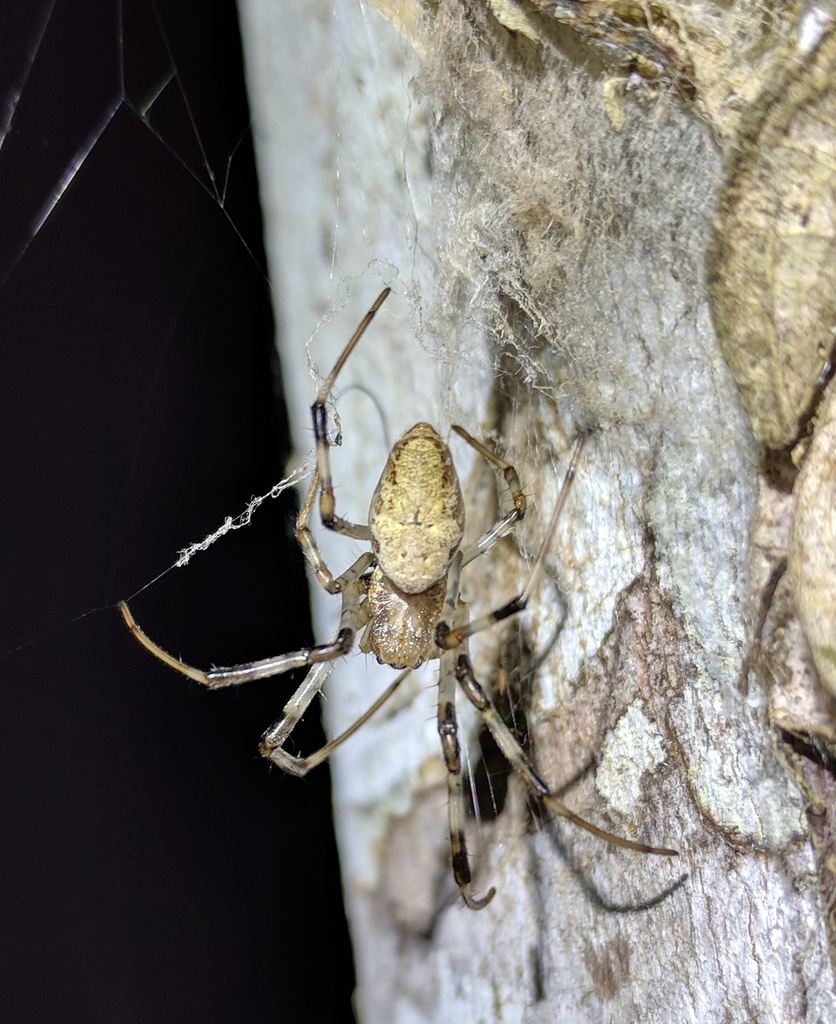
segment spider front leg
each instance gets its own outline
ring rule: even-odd
[[[370,552],[360,557],[347,572],[335,578],[325,562],[310,527],[310,521],[313,507],[320,481],[319,469],[315,468],[305,500],[297,518],[295,528],[295,535],[302,552],[314,571],[316,580],[324,589],[333,594],[339,593],[346,584],[360,577],[371,565],[374,559]],[[357,535],[364,529],[368,532],[368,528],[356,526]]]
[[[141,644],[153,655],[182,674],[210,688],[218,688],[276,676],[298,668],[332,660],[350,651],[360,620],[360,599],[365,585],[361,578],[373,557],[366,552],[335,582],[342,595],[340,626],[334,639],[329,643],[253,662],[205,670],[186,664],[150,639],[135,620],[126,602],[119,602],[119,609],[129,629]]]
[[[367,313],[343,350],[321,388],[311,408],[316,445],[317,469],[320,482],[319,503],[321,520],[325,527],[356,539],[369,540],[372,535],[367,525],[354,524],[336,515],[329,454],[330,442],[328,438],[326,403],[337,377],[351,353],[392,289],[388,287],[383,290]]]
[[[455,703],[456,681],[455,669],[456,663],[456,652],[445,652],[441,658],[438,713],[438,729],[441,740],[442,752],[447,772],[448,800],[448,815],[454,879],[467,906],[475,910],[483,909],[494,897],[496,889],[492,886],[482,898],[474,896],[471,889],[472,877],[464,832],[465,808],[462,768]]]

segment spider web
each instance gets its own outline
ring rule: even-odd
[[[314,820],[317,800],[327,813],[327,777],[282,793],[253,753],[258,735],[282,704],[270,687],[212,699],[156,672],[125,632],[114,603],[167,572],[187,542],[223,528],[257,495],[278,491],[289,452],[273,334],[251,139],[234,3],[156,3],[152,0],[43,0],[7,7],[0,15],[0,378],[3,416],[0,576],[0,663],[4,685],[2,818],[16,841],[4,847],[2,871],[17,882],[7,908],[8,962],[19,965],[20,986],[5,994],[4,1020],[32,1020],[63,1005],[67,1019],[256,1019],[279,998],[275,964],[290,957],[301,934],[277,936],[263,909],[279,902],[280,858],[293,844],[278,834],[277,814],[300,823],[316,849],[284,870],[316,875],[317,928],[340,903],[332,849]],[[289,534],[293,505],[281,498],[183,573],[169,573],[153,587],[154,601],[137,608],[148,628],[197,661],[234,661],[299,645],[309,634],[302,565]],[[322,997],[299,988],[280,997],[300,1017]],[[34,988],[29,980],[45,961],[52,965],[49,979]],[[343,924],[335,924],[334,949],[348,954]],[[345,1008],[351,983],[347,966],[341,983]]]

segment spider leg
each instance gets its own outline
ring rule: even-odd
[[[654,847],[623,838],[606,831],[578,816],[553,796],[548,786],[537,774],[519,743],[498,713],[474,676],[465,641],[461,653],[450,652],[455,659],[455,676],[465,694],[480,714],[487,728],[510,765],[523,780],[532,794],[546,805],[551,811],[612,844],[644,853],[676,857],[677,851],[671,849]]]
[[[511,616],[525,609],[540,575],[571,485],[574,479],[578,460],[585,441],[585,435],[580,435],[575,445],[570,464],[563,482],[557,503],[546,531],[542,544],[527,582],[522,592],[504,605],[476,619],[449,630],[444,622],[440,623],[437,631],[436,640],[439,647],[445,650],[450,650],[460,645],[466,638],[491,627],[495,623]],[[502,528],[502,520],[485,538],[496,535],[495,539],[505,534],[496,532]],[[478,550],[471,557],[476,558],[482,551]]]
[[[329,454],[330,442],[328,438],[326,403],[337,377],[351,353],[392,289],[388,287],[383,290],[365,316],[338,358],[328,377],[323,384],[311,409],[316,447],[318,476],[320,481],[319,502],[321,520],[325,527],[356,539],[370,540],[371,534],[368,526],[351,523],[336,515]],[[313,494],[313,485],[309,497]]]
[[[340,625],[334,640],[328,643],[290,653],[240,665],[203,670],[184,663],[148,637],[135,620],[127,604],[123,601],[119,603],[119,609],[129,629],[143,646],[159,659],[182,674],[210,688],[238,685],[254,680],[269,678],[305,666],[332,660],[348,652],[352,646],[356,629],[364,622],[364,610],[360,608],[360,600],[365,590],[365,581],[361,578],[369,564],[371,557],[368,553],[363,555],[341,576],[335,580],[342,595],[342,605]]]
[[[463,566],[466,566],[493,547],[498,541],[513,532],[522,517],[515,508],[496,523],[477,540],[463,549]]]
[[[303,758],[296,757],[281,748],[284,743],[316,694],[320,690],[333,666],[333,661],[314,666],[306,679],[285,707],[283,717],[264,733],[260,749],[261,753],[287,772],[300,777],[305,775],[312,769],[329,758],[333,751],[349,738],[385,704],[412,670],[408,669],[399,674],[383,693],[349,728],[317,751]],[[327,669],[319,678],[310,679],[321,669]]]
[[[441,655],[439,684],[438,727],[444,760],[447,771],[449,831],[451,844],[453,875],[466,905],[475,910],[481,909],[489,903],[495,894],[495,888],[491,887],[483,898],[474,896],[471,887],[472,877],[464,832],[465,808],[462,769],[455,704],[456,684],[456,651],[446,651]],[[445,599],[444,614],[454,621],[457,611],[462,558],[461,553],[456,558],[452,566]]]
[[[499,540],[512,532],[525,515],[527,508],[527,502],[521,487],[518,475],[514,467],[498,456],[459,425],[453,425],[452,429],[477,451],[501,470],[511,491],[514,508],[477,540],[463,551],[463,565],[467,565],[476,558],[487,551]]]
[[[337,593],[348,583],[362,575],[373,562],[375,557],[370,552],[359,558],[347,572],[336,578],[326,564],[310,528],[312,510],[319,484],[319,471],[317,467],[314,472],[305,500],[296,521],[295,536],[305,557],[313,569],[318,583],[330,593]]]
[[[493,452],[461,426],[453,424],[452,429],[477,451],[501,470],[511,491],[512,498],[516,514],[516,521],[523,518],[527,509],[527,502],[521,487],[518,475],[514,467]]]
[[[491,901],[496,891],[492,886],[483,897],[474,897],[471,887],[472,877],[464,832],[465,806],[461,760],[455,704],[455,652],[446,652],[442,655],[439,688],[438,727],[447,774],[449,828],[454,878],[466,905],[475,910],[482,909]]]

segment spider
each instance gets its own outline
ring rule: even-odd
[[[340,624],[333,641],[261,661],[205,671],[186,664],[160,647],[143,632],[124,601],[119,606],[128,628],[152,654],[179,672],[211,688],[235,685],[305,667],[310,669],[284,709],[282,717],[262,736],[261,753],[287,772],[301,777],[324,761],[390,698],[411,670],[432,659],[439,660],[438,730],[447,773],[449,827],[454,879],[468,908],[483,909],[496,894],[493,886],[482,898],[474,894],[464,832],[465,804],[455,702],[457,684],[477,710],[501,751],[535,797],[557,814],[613,844],[646,853],[673,856],[677,851],[644,845],[607,832],[573,813],[551,793],[475,678],[468,652],[468,638],[525,609],[538,579],[584,445],[584,434],[579,437],[537,559],[521,593],[494,611],[472,620],[460,595],[461,569],[513,531],[526,512],[526,501],[515,469],[458,425],[452,429],[505,475],[514,507],[472,545],[462,549],[465,510],[459,481],[449,449],[432,425],[418,422],[395,442],[372,497],[367,524],[352,524],[336,514],[330,463],[326,404],[338,375],[391,289],[385,288],[367,312],[323,384],[312,407],[317,466],[296,524],[296,537],[321,586],[341,598]],[[343,733],[306,758],[285,751],[284,744],[323,685],[338,658],[349,653],[361,628],[360,650],[402,672],[364,714]],[[372,548],[336,577],[325,563],[309,526],[317,496],[322,526],[354,539],[369,542]]]

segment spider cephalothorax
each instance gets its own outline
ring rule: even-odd
[[[464,802],[455,695],[459,688],[476,708],[501,751],[535,797],[553,811],[610,842],[647,853],[672,855],[676,852],[619,838],[578,817],[553,796],[473,675],[467,638],[524,609],[538,579],[585,440],[580,436],[538,556],[522,593],[493,611],[472,621],[459,593],[463,568],[513,530],[526,513],[526,502],[515,469],[458,425],[453,430],[504,474],[514,507],[475,543],[462,549],[465,513],[460,484],[449,449],[433,427],[423,422],[412,427],[394,444],[372,498],[367,524],[354,524],[337,516],[330,467],[326,404],[338,374],[390,290],[382,292],[345,347],[312,406],[318,464],[297,521],[296,535],[319,583],[331,593],[342,596],[340,625],[332,642],[260,661],[204,671],[185,664],[155,643],[140,629],[124,601],[119,606],[130,629],[145,647],[168,665],[209,687],[220,687],[278,675],[307,665],[309,670],[278,721],[262,737],[261,753],[292,775],[305,775],[366,722],[395,691],[411,669],[432,658],[440,660],[438,727],[448,780],[449,825],[454,876],[467,905],[478,910],[494,897],[493,887],[481,898],[474,896],[464,834]],[[327,678],[336,659],[350,651],[361,628],[360,649],[393,668],[405,670],[350,728],[308,758],[294,757],[283,746]],[[336,578],[323,559],[309,526],[316,500],[324,527],[372,546]]]

